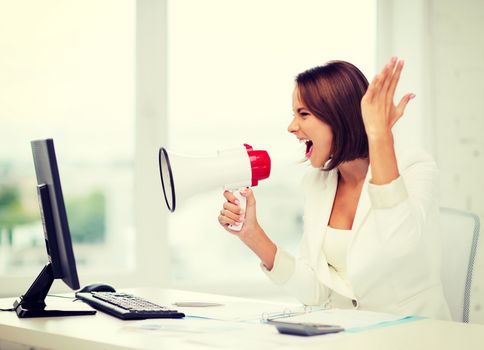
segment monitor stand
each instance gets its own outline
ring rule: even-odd
[[[15,301],[13,306],[19,318],[46,317],[71,316],[88,315],[96,314],[96,310],[46,310],[45,299],[54,280],[54,277],[51,263],[47,263],[42,270],[36,279],[25,294]]]

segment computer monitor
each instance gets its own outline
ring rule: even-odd
[[[79,282],[68,223],[54,147],[53,139],[31,141],[31,145],[37,181],[37,190],[41,217],[43,225],[46,248],[49,262],[45,266],[25,294],[15,301],[14,308],[19,317],[44,317],[78,315],[94,314],[95,310],[52,310],[46,309],[45,299],[52,284],[55,279],[62,279],[72,290],[79,289]]]

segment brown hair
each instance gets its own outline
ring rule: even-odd
[[[297,75],[296,82],[300,98],[312,114],[330,126],[333,133],[332,156],[327,166],[323,169],[328,171],[333,169],[343,162],[368,157],[368,141],[361,113],[361,100],[368,87],[368,81],[360,70],[350,63],[343,61],[330,61],[324,65],[309,69]]]

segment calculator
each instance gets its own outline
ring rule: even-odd
[[[284,334],[304,336],[309,336],[327,334],[341,332],[345,329],[337,325],[316,324],[312,323],[296,323],[288,322],[273,320],[268,320],[267,323],[275,326],[280,333]]]

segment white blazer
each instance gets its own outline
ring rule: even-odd
[[[370,183],[371,173],[369,169],[360,197],[352,228],[352,237],[347,252],[347,282],[334,269],[329,267],[323,249],[323,243],[336,192],[338,175],[337,169],[327,172],[312,168],[303,179],[306,197],[304,213],[304,231],[300,247],[300,256],[296,259],[278,247],[273,267],[270,272],[261,264],[263,271],[277,284],[281,285],[306,305],[322,305],[337,299],[345,299],[356,308],[405,315],[415,315],[450,320],[450,312],[444,296],[440,276],[440,266],[441,248],[439,234],[438,170],[432,158],[420,150],[397,155],[400,177],[387,185],[375,185]]]

